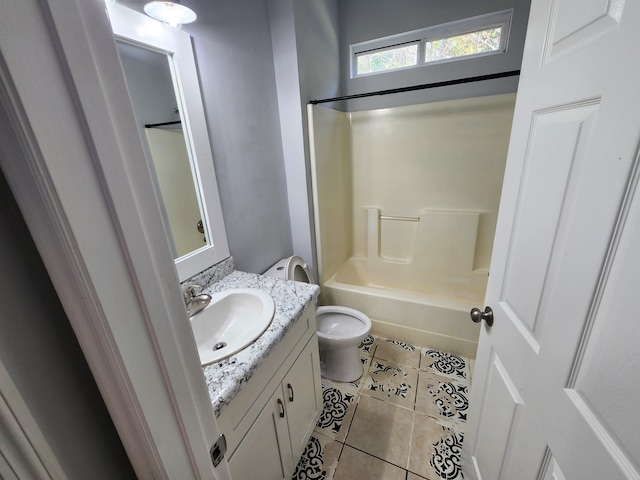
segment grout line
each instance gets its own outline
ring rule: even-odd
[[[415,417],[416,413],[414,410],[412,421],[409,442],[407,461],[407,465],[406,466],[408,472],[408,470],[410,465],[412,449],[414,438],[413,439],[415,427]]]
[[[400,466],[394,463],[367,452],[356,447],[345,443],[345,446],[348,446],[353,449],[366,455],[377,459],[383,462],[394,466],[404,471],[408,471],[408,469]]]

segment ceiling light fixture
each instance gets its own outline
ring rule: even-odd
[[[197,16],[195,12],[189,8],[181,4],[169,1],[153,1],[144,5],[144,12],[150,17],[160,21],[173,28],[179,29],[181,25],[193,22],[196,20]]]

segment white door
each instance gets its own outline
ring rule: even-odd
[[[640,325],[634,304],[640,297],[640,197],[637,187],[640,128],[640,3],[636,0],[533,0],[532,4],[486,301],[493,309],[495,322],[492,328],[483,322],[471,393],[471,410],[462,453],[466,479],[640,479],[640,417],[635,410],[640,398]]]

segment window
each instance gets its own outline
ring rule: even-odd
[[[498,26],[491,28],[472,32],[440,39],[425,41],[424,55],[424,62],[427,63],[459,57],[482,54],[482,53],[499,51],[501,46],[502,26]]]
[[[410,32],[365,42],[351,46],[352,68],[352,77],[383,73],[394,70],[417,67],[438,62],[453,61],[505,52],[506,50],[512,10],[507,10]]]
[[[417,42],[410,45],[396,46],[389,48],[378,49],[370,52],[363,52],[357,55],[357,71],[359,75],[379,72],[389,70],[418,65],[418,53],[419,45]]]

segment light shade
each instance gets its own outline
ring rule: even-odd
[[[197,16],[195,12],[189,8],[178,3],[167,1],[152,1],[144,6],[145,13],[152,18],[159,20],[174,28],[178,28],[183,24],[191,23],[196,20]]]

